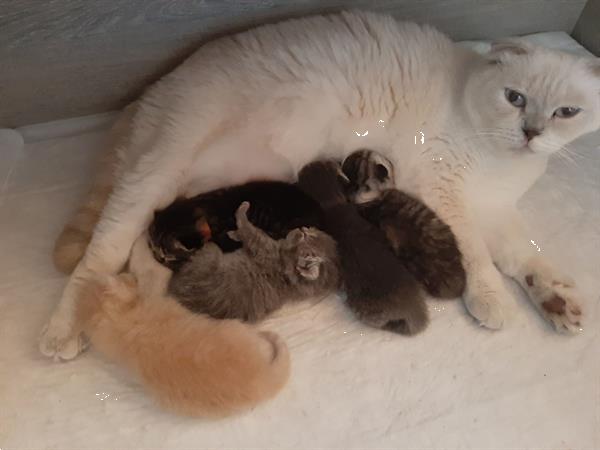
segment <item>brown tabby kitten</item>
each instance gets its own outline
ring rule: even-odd
[[[466,282],[466,277],[461,258],[461,254],[452,231],[436,214],[423,203],[407,194],[393,188],[393,168],[391,162],[376,152],[369,150],[361,150],[351,154],[343,163],[342,170],[349,181],[347,193],[350,199],[359,205],[358,210],[361,215],[384,232],[393,250],[410,272],[433,297],[450,298],[462,296]]]
[[[335,241],[325,233],[314,228],[303,227],[290,231],[285,239],[274,240],[248,220],[247,213],[250,207],[249,202],[243,202],[236,213],[237,230],[230,233],[230,237],[242,242],[243,247],[231,253],[225,253],[214,243],[208,242],[175,272],[169,284],[169,291],[183,305],[195,312],[204,313],[216,318],[235,318],[253,322],[261,319],[287,302],[325,295],[336,291],[340,285],[338,256]]]

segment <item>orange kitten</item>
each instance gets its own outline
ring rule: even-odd
[[[236,320],[215,320],[203,315],[193,314],[169,297],[145,295],[143,283],[138,290],[136,277],[129,273],[91,281],[84,286],[77,311],[79,329],[87,334],[93,346],[104,355],[132,370],[161,404],[171,410],[190,416],[221,417],[254,407],[259,403],[275,396],[285,384],[289,375],[289,354],[286,344],[275,333],[259,331]]]

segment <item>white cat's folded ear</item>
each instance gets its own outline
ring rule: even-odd
[[[502,40],[500,41],[493,42],[487,56],[490,61],[496,63],[502,63],[507,58],[513,56],[518,56],[527,55],[531,49],[525,42],[514,40]]]

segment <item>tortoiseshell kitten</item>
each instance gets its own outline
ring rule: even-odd
[[[454,298],[462,295],[466,284],[466,276],[462,262],[461,254],[452,231],[436,214],[421,201],[394,188],[393,166],[390,161],[378,153],[371,150],[361,150],[353,153],[343,162],[342,170],[348,179],[347,194],[352,201],[358,204],[359,214],[383,231],[395,253],[414,277],[418,280],[431,296],[441,298]]]
[[[228,232],[236,229],[235,213],[242,202],[247,201],[251,204],[248,215],[250,222],[265,232],[270,237],[276,240],[285,238],[291,230],[303,227],[319,227],[321,210],[317,202],[293,184],[275,181],[255,181],[212,191],[187,199],[179,199],[163,210],[155,212],[154,219],[149,228],[149,244],[157,261],[173,270],[177,269],[208,241],[215,243],[223,252],[231,252],[241,248],[242,244],[229,238]]]
[[[347,296],[347,304],[360,320],[372,326],[403,334],[415,334],[423,330],[428,324],[427,309],[419,285],[392,250],[382,230],[370,223],[358,213],[357,206],[349,202],[346,193],[346,181],[341,172],[341,165],[334,161],[317,161],[306,166],[300,171],[298,185],[320,203],[323,210],[322,229],[337,241],[342,279]]]

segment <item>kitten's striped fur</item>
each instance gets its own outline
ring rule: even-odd
[[[350,196],[355,202],[360,204],[359,211],[362,216],[382,229],[394,251],[409,271],[432,296],[446,298],[457,297],[463,294],[466,282],[466,277],[461,258],[461,254],[452,230],[429,208],[422,201],[393,188],[393,164],[383,156],[372,150],[362,150],[353,153],[344,161],[342,169],[349,181]],[[367,197],[371,201],[364,202]]]

